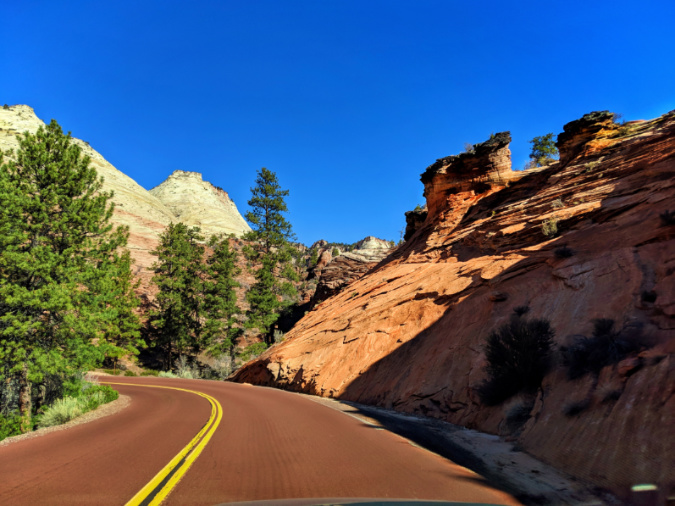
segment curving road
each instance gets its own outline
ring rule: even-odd
[[[399,437],[299,395],[277,390],[223,382],[150,378],[110,378],[119,392],[132,398],[131,405],[118,413],[67,429],[0,447],[0,504],[108,505],[126,504],[203,430],[212,432],[212,437],[202,445],[203,449],[162,504],[212,504],[269,499],[344,497],[414,498],[503,504],[520,504],[511,497],[486,485],[477,475],[442,458],[416,447]],[[198,391],[212,397],[214,402],[187,391],[146,387],[142,385],[166,386]],[[214,401],[222,406],[222,419],[216,427]]]

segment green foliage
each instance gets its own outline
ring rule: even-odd
[[[159,246],[152,253],[158,256],[158,261],[152,266],[155,273],[152,279],[159,289],[156,301],[158,307],[150,312],[149,318],[150,330],[155,345],[163,347],[165,351],[165,368],[170,367],[174,353],[181,355],[189,351],[198,351],[202,344],[201,339],[203,308],[202,300],[204,267],[201,262],[205,247],[198,242],[203,240],[197,227],[190,228],[182,223],[175,224],[171,223],[160,236]]]
[[[134,352],[140,343],[138,319],[131,310],[137,303],[132,288],[129,256],[122,248],[126,245],[128,230],[122,226],[114,230],[109,221],[113,211],[112,194],[102,190],[102,181],[90,165],[90,161],[62,130],[55,120],[40,129],[34,134],[26,133],[19,136],[19,149],[9,162],[0,164],[0,358],[7,376],[19,378],[21,387],[20,406],[26,431],[31,424],[31,383],[40,383],[48,375],[67,375],[75,371],[96,366],[106,354],[124,351]]]
[[[319,258],[317,249],[312,249],[311,252],[309,261],[310,267],[315,267],[318,263]]]
[[[21,427],[22,417],[17,413],[5,416],[0,415],[0,441],[8,437],[20,434],[21,432]]]
[[[542,136],[535,137],[529,142],[533,145],[529,157],[534,163],[536,167],[548,164],[557,159],[558,155],[558,151],[553,140],[553,133],[549,133]]]
[[[331,253],[332,257],[334,257],[334,258],[340,255],[340,252],[338,248],[333,248],[333,249]]]
[[[549,238],[555,237],[558,233],[558,220],[554,218],[549,218],[551,219],[544,220],[541,224],[542,233]]]
[[[256,249],[266,255],[273,253],[273,248],[279,248],[285,246],[293,237],[292,228],[289,222],[285,219],[284,215],[288,210],[284,198],[289,195],[289,190],[282,190],[275,173],[263,167],[258,173],[255,183],[255,187],[251,189],[252,196],[248,203],[252,210],[245,214],[246,220],[251,223],[253,230],[248,235],[248,239],[260,242]]]
[[[80,391],[77,396],[67,396],[54,402],[51,406],[47,408],[40,419],[39,426],[44,427],[59,425],[67,422],[87,412],[95,409],[99,406],[117,399],[120,395],[108,385],[86,385],[86,388]]]
[[[205,318],[203,333],[204,344],[211,355],[217,357],[225,353],[233,354],[234,341],[240,330],[235,328],[236,320],[235,316],[241,312],[237,305],[237,299],[235,289],[240,285],[234,280],[241,270],[236,266],[237,256],[236,251],[230,248],[228,239],[219,239],[213,235],[208,243],[213,250],[213,254],[208,258],[206,272],[207,278],[204,285],[204,295],[203,299]]]
[[[126,370],[124,373],[124,376],[129,377],[136,377],[137,375],[137,374],[130,370]]]
[[[263,342],[259,342],[250,345],[245,348],[239,354],[240,359],[245,362],[257,357],[261,354],[267,349],[267,345]]]
[[[160,372],[161,371],[151,370],[147,369],[149,370],[145,370],[140,373],[140,376],[144,377],[146,376],[150,376],[155,377],[159,376]]]
[[[279,316],[282,305],[280,299],[283,294],[290,298],[297,295],[291,283],[282,283],[278,278],[284,278],[288,281],[297,280],[297,276],[291,276],[289,266],[293,257],[293,247],[290,242],[294,238],[290,224],[283,215],[288,211],[284,198],[289,194],[288,190],[282,190],[275,173],[263,167],[258,173],[255,187],[251,189],[252,196],[248,203],[252,210],[246,213],[246,219],[251,223],[253,230],[246,235],[245,239],[252,241],[253,252],[250,257],[260,265],[255,274],[256,282],[247,293],[246,297],[250,306],[247,325],[266,335]]]
[[[509,322],[490,334],[487,339],[486,351],[488,379],[479,387],[478,392],[483,402],[488,405],[497,405],[521,391],[531,392],[537,389],[549,368],[554,332],[547,320],[541,319],[529,319],[523,315],[513,314]]]

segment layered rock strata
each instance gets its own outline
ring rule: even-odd
[[[235,204],[225,191],[203,180],[201,173],[186,171],[176,170],[162,183],[148,192],[156,198],[172,211],[178,220],[190,226],[196,226],[200,227],[202,234],[208,237],[212,235],[229,234],[240,236],[251,230],[249,226],[240,214]]]
[[[393,248],[391,242],[369,236],[356,243],[352,251],[343,253],[326,263],[322,269],[316,290],[311,300],[310,307],[314,306],[339,292],[352,282],[361,277],[373,268],[390,253]],[[320,261],[324,258],[323,253]]]
[[[151,275],[148,270],[155,258],[150,252],[156,247],[159,233],[172,221],[177,221],[173,213],[159,200],[133,180],[117,169],[107,161],[85,141],[73,137],[72,141],[82,149],[83,154],[90,157],[92,166],[104,180],[102,189],[114,192],[115,211],[111,221],[116,225],[124,225],[129,227],[130,237],[127,245],[135,262],[133,268],[137,277],[141,280],[143,290],[147,290]],[[5,109],[0,109],[0,147],[4,152],[8,149],[16,150],[19,146],[17,134],[27,131],[34,134],[45,123],[37,117],[33,109],[26,105],[15,105]]]
[[[115,192],[112,201],[116,204],[111,223],[130,227],[128,246],[135,263],[132,268],[136,276],[141,282],[140,292],[144,294],[152,293],[150,282],[152,275],[150,268],[157,258],[150,253],[157,246],[159,235],[169,223],[183,221],[190,225],[202,225],[206,233],[234,233],[238,235],[249,229],[226,192],[202,181],[201,175],[194,173],[173,174],[169,179],[153,190],[156,196],[142,187],[107,161],[85,141],[73,137],[72,142],[82,149],[83,154],[90,157],[92,166],[104,180],[102,189]],[[15,105],[0,109],[0,151],[15,150],[19,147],[17,134],[27,131],[34,134],[45,123],[37,117],[33,109],[26,105]]]
[[[311,311],[286,335],[287,339],[241,369],[234,379],[423,414],[484,431],[509,436],[534,456],[625,497],[631,484],[656,482],[665,494],[675,488],[675,438],[671,430],[675,407],[675,230],[672,219],[675,203],[675,112],[606,135],[602,124],[587,123],[582,130],[600,133],[596,144],[592,135],[581,144],[574,141],[575,124],[567,125],[560,141],[562,162],[509,178],[504,141],[497,140],[486,157],[488,168],[443,159],[423,175],[429,211],[425,224],[402,246],[369,272]],[[580,335],[591,336],[593,318],[608,318],[632,340],[640,333],[644,350],[592,374],[571,381],[558,351],[554,365],[536,394],[518,396],[499,406],[484,406],[476,391],[486,377],[485,341],[490,332],[509,320],[517,306],[529,306],[531,317],[548,319],[555,331],[555,349],[572,343]],[[485,192],[474,186],[482,182],[492,185]],[[464,197],[456,205],[451,196],[463,193]]]

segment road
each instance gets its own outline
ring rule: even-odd
[[[191,442],[203,444],[190,466],[178,466],[184,473],[168,493],[162,505],[200,505],[269,499],[341,497],[415,498],[500,504],[519,504],[512,497],[489,486],[477,475],[438,456],[412,445],[405,439],[299,395],[277,390],[222,382],[153,378],[124,378],[100,377],[118,383],[115,388],[132,399],[130,406],[115,414],[63,430],[0,447],[0,504],[115,505],[127,503]],[[187,391],[147,387],[155,385],[201,392],[214,400]],[[216,404],[222,405],[222,419],[218,419]],[[194,438],[200,431],[207,440]]]

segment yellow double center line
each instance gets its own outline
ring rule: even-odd
[[[104,382],[111,385],[135,386],[176,390],[195,394],[207,399],[211,405],[211,414],[207,422],[197,435],[126,504],[126,506],[151,506],[159,505],[169,494],[200,454],[208,443],[221,421],[223,414],[222,406],[216,399],[202,392],[174,387],[126,383]]]

